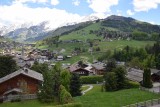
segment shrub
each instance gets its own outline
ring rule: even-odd
[[[57,107],[82,107],[82,103],[69,103],[67,104],[54,106]]]
[[[103,76],[101,75],[97,75],[99,76],[81,76],[80,79],[82,84],[96,84],[98,82],[103,82]]]
[[[116,74],[113,72],[109,72],[105,74],[105,90],[108,91],[116,91],[117,89],[117,81]]]
[[[139,88],[140,84],[137,82],[132,81],[128,81],[128,87],[131,88]]]
[[[60,103],[62,104],[66,104],[72,102],[73,99],[72,98],[71,94],[67,91],[66,90],[64,86],[62,84],[60,87]]]
[[[0,98],[0,103],[3,103],[3,98]]]
[[[19,98],[15,99],[12,99],[11,102],[20,102],[22,100]]]

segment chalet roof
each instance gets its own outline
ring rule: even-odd
[[[127,76],[126,77],[131,80],[134,81],[141,82],[143,79],[143,72],[145,71],[142,70],[131,68],[128,70]]]
[[[70,66],[69,71],[72,72],[76,71],[81,69],[82,70],[90,72],[89,70],[82,68],[78,66],[72,66],[74,65]]]
[[[131,80],[139,82],[143,80],[143,72],[145,71],[133,68],[129,68],[131,69],[128,69],[128,72],[126,77]],[[160,76],[160,70],[155,69],[151,69],[151,74],[155,74]]]
[[[87,70],[90,71],[91,71],[92,67],[93,66],[90,66],[83,68]]]
[[[71,72],[75,71],[80,68],[81,67],[79,67],[75,65],[71,65],[69,68],[70,73]]]
[[[98,70],[104,70],[105,68],[105,64],[100,62],[98,62],[91,65]]]
[[[160,74],[160,70],[156,69],[151,69],[151,73],[154,74]]]
[[[31,70],[27,68],[23,68],[25,69],[19,69],[19,70],[12,73],[4,77],[0,78],[0,83],[2,83],[8,80],[21,74],[22,74],[35,79],[41,81],[43,81],[43,77],[42,74],[39,73],[35,71]]]

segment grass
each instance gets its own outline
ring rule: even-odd
[[[74,97],[75,102],[81,102],[83,105],[83,107],[118,107],[130,104],[134,104],[135,103],[144,101],[157,98],[160,98],[160,95],[159,95],[145,91],[142,91],[137,88],[131,89],[127,89],[114,92],[101,92],[101,85],[93,85],[94,87],[93,89],[89,91],[84,95],[82,96]],[[29,100],[27,101],[17,102],[11,103],[11,102],[0,104],[0,107],[53,107],[57,104],[52,103],[50,104],[43,104],[39,102],[36,100]],[[89,87],[83,87],[82,90],[85,90]]]
[[[114,51],[114,49],[119,49],[117,50],[123,49],[126,45],[127,47],[127,45],[135,48],[139,48],[144,47],[148,44],[152,45],[156,42],[152,41],[139,41],[133,40],[129,41],[125,40],[115,40],[111,42],[107,41],[101,42],[98,43],[98,47],[100,47],[101,51],[98,52],[94,51],[92,55],[88,52],[89,46],[89,45],[85,43],[86,44],[80,43],[67,43],[59,44],[59,46],[57,47],[54,45],[50,47],[49,47],[46,45],[41,46],[38,48],[43,49],[49,49],[51,51],[55,50],[59,50],[59,51],[63,49],[65,49],[65,53],[64,51],[63,55],[71,55],[72,51],[77,47],[81,47],[82,49],[85,48],[86,52],[80,53],[81,54],[77,56],[73,56],[73,57],[68,59],[64,61],[61,62],[64,63],[71,63],[71,64],[76,62],[80,60],[84,57],[90,62],[91,62],[95,59],[96,59],[103,54],[108,50]]]
[[[155,98],[160,98],[160,95],[155,94],[148,92],[139,90],[138,88],[133,89],[119,90],[121,91],[111,92],[101,92],[100,89],[101,91],[101,86],[99,85],[94,85],[94,88],[88,92],[83,96],[75,97],[75,101],[80,102],[83,104],[83,107],[118,107],[126,105],[131,104],[138,102],[149,100]]]
[[[52,106],[56,105],[52,103],[50,104],[43,104],[36,100],[29,100],[27,101],[15,102],[13,103],[9,102],[0,104],[0,107],[44,107]]]

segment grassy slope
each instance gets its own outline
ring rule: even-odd
[[[69,55],[70,55],[72,51],[73,51],[75,47],[79,47],[84,48],[88,51],[87,52],[83,53],[82,52],[79,56],[75,56],[71,58],[64,61],[62,62],[66,63],[64,62],[69,63],[73,63],[81,59],[83,59],[83,57],[88,57],[85,59],[88,59],[91,63],[92,61],[92,60],[96,59],[100,56],[105,52],[107,51],[105,50],[111,50],[113,51],[115,49],[121,49],[126,46],[128,45],[136,48],[137,46],[137,48],[144,47],[148,44],[153,45],[154,41],[139,41],[131,40],[133,41],[121,40],[114,40],[116,41],[109,42],[107,41],[103,42],[99,42],[98,45],[99,46],[101,50],[100,52],[96,52],[94,51],[92,56],[89,52],[88,53],[89,46],[88,44],[78,43],[71,43],[59,44],[59,46],[57,49],[55,45],[51,47],[49,47],[46,45],[44,45],[40,47],[39,48],[43,49],[48,48],[52,51],[55,50],[59,49],[57,50],[65,49],[66,51],[65,50],[64,54]]]
[[[39,102],[36,100],[29,100],[27,101],[17,102],[11,103],[11,102],[0,104],[0,107],[44,107],[56,105],[52,103],[53,104],[43,104]]]
[[[63,62],[69,63],[73,63],[79,60],[83,57],[87,57],[87,58],[91,63],[93,59],[97,59],[97,57],[101,55],[108,50],[121,49],[127,45],[134,47],[139,47],[137,48],[143,47],[148,44],[153,45],[154,42],[152,41],[139,41],[131,40],[133,41],[121,40],[115,40],[111,42],[106,41],[97,43],[99,48],[100,46],[101,51],[99,52],[93,52],[93,56],[88,52],[89,46],[89,44],[83,43],[67,43],[59,44],[59,46],[57,49],[55,45],[49,47],[46,45],[41,46],[38,48],[45,49],[43,48],[48,48],[52,51],[53,50],[59,50],[63,49],[67,50],[62,54],[70,55],[72,51],[73,51],[75,47],[79,47],[84,48],[88,51],[84,53],[83,53],[78,56],[76,56],[72,58],[66,60]],[[89,31],[92,30],[97,30],[101,28],[100,22],[98,23],[94,23],[82,29],[75,31],[72,32],[67,35],[64,35],[60,37],[60,40],[69,40],[76,39],[84,41],[88,39],[99,39],[103,40],[103,38],[102,37],[98,37],[94,34],[89,34]],[[108,28],[107,29],[117,30],[118,29]]]
[[[119,107],[125,105],[132,104],[138,102],[149,100],[155,98],[160,98],[160,95],[154,94],[149,92],[143,91],[140,90],[135,88],[136,89],[129,89],[113,92],[101,92],[101,86],[99,85],[94,85],[94,88],[88,92],[83,96],[76,97],[74,98],[76,102],[81,102],[83,105],[83,107]],[[29,101],[25,101],[13,103],[6,103],[0,104],[0,107],[54,107],[55,104],[43,104],[39,102],[36,100],[27,100]],[[83,88],[84,89],[87,87]]]
[[[101,92],[100,89],[101,91],[101,86],[99,85],[94,85],[94,87],[91,91],[87,92],[84,96],[76,97],[75,98],[76,101],[78,102],[82,102],[83,106],[86,107],[118,107],[126,105],[131,104],[138,102],[149,100],[155,98],[160,98],[160,95],[155,94],[148,92],[142,91],[138,89],[130,89],[122,90],[114,92]]]

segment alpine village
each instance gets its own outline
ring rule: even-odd
[[[89,17],[93,20],[88,20],[77,23],[64,25],[52,30],[45,30],[46,26],[48,22],[43,22],[39,24],[28,27],[22,27],[6,32],[5,28],[0,26],[0,107],[160,107],[160,25],[155,24],[151,24],[145,21],[141,21],[130,17],[126,17],[118,15],[111,15],[105,18]],[[1,15],[0,20],[1,22]]]

